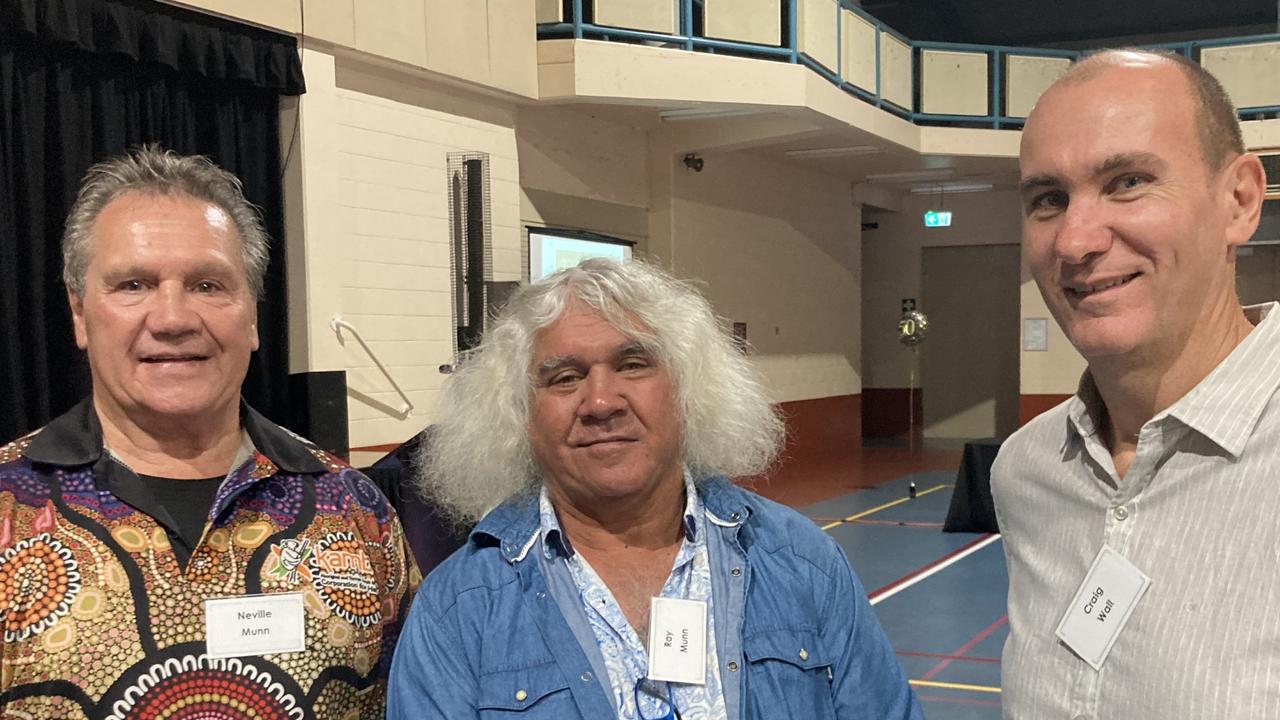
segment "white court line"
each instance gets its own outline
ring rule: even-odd
[[[874,606],[908,588],[936,574],[988,546],[1001,538],[1001,534],[994,534],[964,551],[925,571],[908,579],[871,599],[870,604]]]

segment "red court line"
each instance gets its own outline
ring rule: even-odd
[[[1008,618],[1007,613],[978,633],[948,657],[942,660],[922,676],[920,680],[931,680],[951,664],[957,656],[961,656],[988,637],[1007,622]]]
[[[917,693],[917,699],[923,702],[927,701],[957,704],[964,704],[991,707],[1001,707],[1000,701],[987,700],[978,698],[969,698],[957,696],[953,697],[949,696],[939,696],[925,695]]]
[[[989,663],[998,664],[1001,662],[1001,658],[953,654],[920,652],[914,651],[895,650],[895,653],[902,656],[946,659],[950,659],[956,661]]]
[[[985,534],[948,554],[929,563],[869,593],[868,600],[873,600],[879,595],[891,590],[897,586],[910,581],[916,577],[925,573],[937,566],[966,551],[991,537],[993,534]]]

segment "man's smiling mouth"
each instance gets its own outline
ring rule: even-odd
[[[1072,284],[1064,286],[1064,291],[1069,298],[1077,300],[1083,299],[1093,295],[1124,286],[1141,275],[1143,273],[1133,273],[1128,275],[1118,277],[1091,284]]]

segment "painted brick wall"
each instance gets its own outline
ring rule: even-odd
[[[339,190],[338,227],[333,228],[333,241],[340,244],[343,264],[338,303],[342,317],[355,326],[416,407],[407,420],[395,416],[401,400],[357,343],[349,338],[342,349],[342,365],[347,370],[350,445],[356,447],[403,441],[431,422],[443,377],[437,367],[452,361],[453,320],[450,293],[447,153],[480,151],[489,155],[494,280],[517,280],[521,272],[519,221],[520,198],[513,123],[491,122],[504,116],[501,108],[481,119],[440,109],[429,95],[417,91],[417,83],[361,73],[343,73],[338,81],[335,139]]]

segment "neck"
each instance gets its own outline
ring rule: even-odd
[[[1253,328],[1233,294],[1230,299],[1214,304],[1191,328],[1190,332],[1169,341],[1174,346],[1146,352],[1138,351],[1121,356],[1090,360],[1089,368],[1107,411],[1107,436],[1113,450],[1136,443],[1139,432],[1145,423],[1184,396],[1205,378],[1240,344]]]
[[[192,422],[130,414],[99,402],[95,395],[94,406],[101,426],[104,445],[133,471],[140,474],[179,479],[209,478],[227,473],[240,448],[241,440],[238,407],[233,405],[230,410],[204,415]],[[211,417],[216,417],[216,422],[210,422]]]
[[[670,479],[659,484],[654,490],[643,497],[591,502],[576,502],[549,483],[548,491],[562,528],[576,548],[591,554],[633,550],[659,551],[678,545],[682,538],[685,489],[682,470],[678,467]]]

